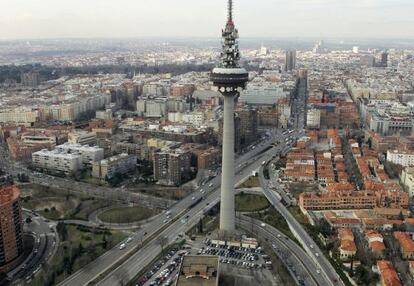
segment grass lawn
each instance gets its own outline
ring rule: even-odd
[[[276,211],[273,207],[272,207],[267,210],[263,212],[251,214],[250,216],[274,227],[283,233],[291,239],[296,242],[298,242],[297,241],[293,234],[290,230],[288,225],[286,221],[280,213]]]
[[[112,204],[108,201],[93,198],[85,200],[81,201],[77,208],[73,213],[71,216],[71,219],[82,220],[88,220],[88,215],[97,210],[108,206]]]
[[[294,208],[293,206],[288,208],[289,211],[295,218],[300,224],[305,225],[309,224],[309,222],[307,218],[302,213],[299,207],[295,206]]]
[[[217,229],[219,228],[219,217],[217,216],[206,216],[202,218],[203,232],[201,233],[198,232],[198,225],[195,226],[188,231],[187,232],[186,234],[190,236],[193,235],[198,235],[205,236],[207,233],[212,232]]]
[[[251,188],[260,187],[260,185],[259,178],[256,176],[252,176],[247,179],[247,180],[237,187],[238,189],[247,188]]]
[[[113,247],[118,243],[126,238],[128,234],[119,231],[97,230],[86,228],[81,228],[74,226],[66,226],[67,239],[61,242],[56,254],[50,263],[46,271],[42,272],[36,279],[32,280],[28,285],[32,286],[43,285],[56,285],[70,275],[86,265]]]
[[[100,214],[98,218],[104,222],[113,223],[128,223],[135,222],[147,219],[151,217],[160,213],[159,209],[151,209],[139,206],[133,207],[122,207],[111,209]]]
[[[98,209],[109,205],[111,203],[105,200],[93,198],[89,198],[85,196],[70,194],[66,191],[59,189],[50,188],[50,187],[33,184],[19,185],[19,187],[22,193],[22,206],[25,208],[37,211],[43,216],[51,220],[66,219],[72,219],[87,220],[88,215],[92,212]]]
[[[236,211],[243,212],[251,212],[260,211],[269,208],[270,204],[266,198],[264,196],[260,195],[241,193],[237,195],[236,196]]]

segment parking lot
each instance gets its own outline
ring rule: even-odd
[[[201,248],[197,254],[200,255],[215,255],[220,257],[220,262],[226,264],[232,264],[240,267],[252,269],[262,269],[264,268],[271,269],[272,264],[268,256],[263,254],[263,251],[260,247],[256,249],[235,246],[231,246],[219,245],[211,244],[211,240],[207,240],[205,244],[206,246]]]
[[[151,269],[138,279],[136,286],[153,286],[157,285],[168,286],[173,285],[178,275],[179,268],[181,263],[182,257],[188,253],[186,250],[176,248],[172,248],[169,252],[153,265]]]
[[[169,286],[174,284],[177,278],[183,255],[208,255],[219,256],[220,263],[225,264],[234,269],[238,269],[247,271],[266,270],[265,272],[269,270],[273,267],[270,257],[264,253],[260,247],[256,248],[257,249],[235,246],[229,246],[212,244],[210,239],[206,239],[203,241],[188,241],[188,244],[182,248],[174,248],[172,249],[152,266],[143,276],[139,278],[135,285],[138,286]]]

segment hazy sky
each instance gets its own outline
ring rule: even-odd
[[[104,37],[218,37],[226,15],[226,0],[0,0],[0,39],[23,38]],[[241,37],[308,37],[325,38],[329,37],[390,38],[414,38],[414,0],[235,0],[235,13],[236,23],[240,30]]]

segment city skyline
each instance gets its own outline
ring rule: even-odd
[[[224,12],[222,8],[226,1],[218,0],[200,2],[185,0],[176,1],[172,3],[164,3],[160,0],[155,0],[148,3],[141,1],[122,0],[117,2],[92,0],[85,3],[79,0],[71,1],[70,6],[56,5],[56,1],[46,0],[41,3],[27,3],[27,1],[19,0],[3,4],[3,15],[0,21],[0,40],[15,39],[76,38],[107,38],[118,37],[125,38],[148,37],[218,37],[214,31],[220,30]],[[236,4],[237,19],[244,38],[253,37],[263,37],[268,38],[279,37],[352,38],[414,38],[414,32],[406,27],[414,22],[410,16],[414,8],[414,2],[407,0],[388,1],[384,0],[345,1],[333,0],[296,0],[292,1],[282,0],[273,1],[269,0],[261,1],[260,5],[250,1],[242,0]]]

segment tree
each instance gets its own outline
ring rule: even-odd
[[[332,229],[329,223],[324,219],[320,219],[318,222],[318,224],[319,232],[326,237],[332,235]]]
[[[84,251],[84,248],[81,241],[80,243],[79,241],[79,245],[78,248],[80,256]]]
[[[70,275],[71,273],[72,275],[72,263],[71,258],[67,255],[65,255],[63,261],[63,268],[65,272],[66,273]]]
[[[164,247],[167,245],[168,241],[168,237],[164,236],[159,236],[157,239],[157,244],[162,248],[162,252],[164,252]]]
[[[203,223],[201,217],[198,224],[198,231],[199,233],[203,233]]]
[[[58,222],[57,227],[56,225],[56,229],[62,241],[66,241],[68,237],[68,233],[66,225],[62,222]]]
[[[108,247],[108,242],[106,236],[107,235],[103,235],[102,240],[102,246],[104,250],[105,248],[105,251]]]

